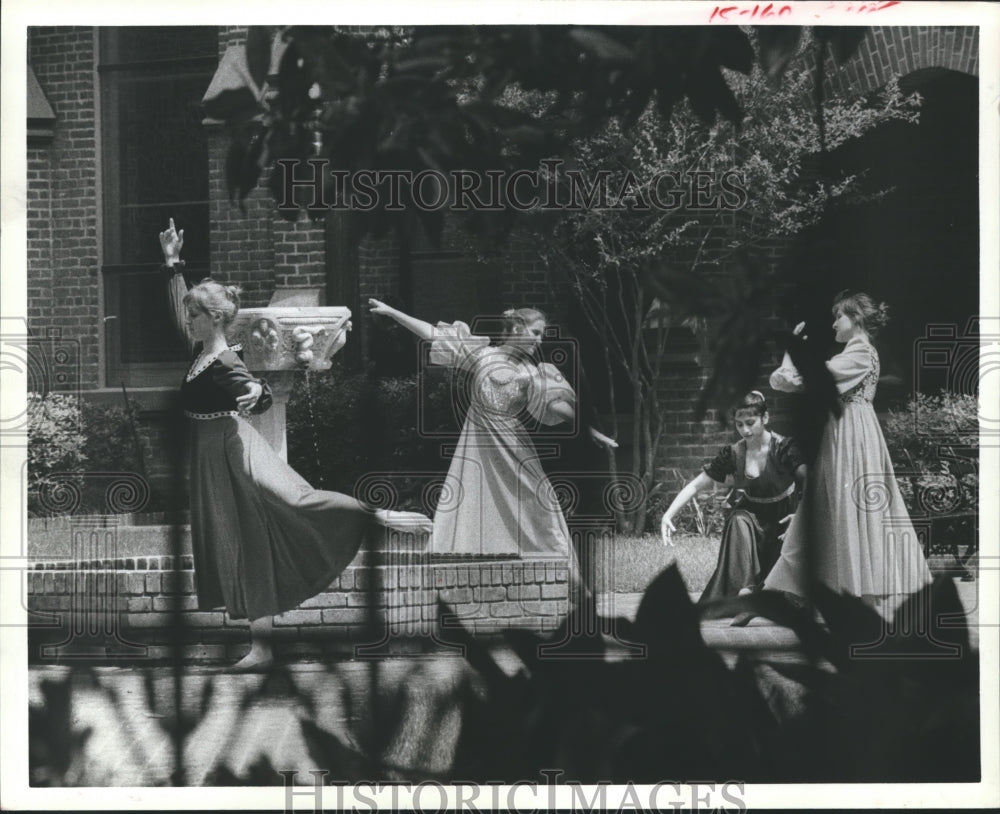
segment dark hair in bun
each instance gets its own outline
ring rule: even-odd
[[[767,406],[765,397],[760,391],[754,390],[745,395],[737,405],[734,410],[734,414],[741,412],[752,412],[758,416],[763,416],[767,411]]]

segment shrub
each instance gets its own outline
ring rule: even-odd
[[[699,493],[675,516],[674,524],[679,532],[713,538],[721,537],[726,511],[725,496],[729,490],[724,487],[717,487],[712,490]],[[676,495],[687,481],[682,478],[679,472],[674,469],[671,481],[666,483],[649,498],[649,509],[645,531],[659,535],[662,516]]]
[[[976,396],[942,392],[937,395],[916,394],[903,409],[890,411],[882,422],[887,445],[891,456],[897,467],[899,485],[911,514],[948,514],[960,510],[974,512],[978,511],[978,400]]]
[[[144,456],[148,455],[147,445],[140,439],[141,449],[136,448],[132,422],[138,422],[138,409],[132,404],[131,414],[123,408],[98,406],[69,394],[51,393],[44,396],[29,392],[28,509],[30,514],[47,516],[72,513],[109,513],[116,509],[108,503],[108,490],[114,481],[111,473],[133,474],[137,483]],[[139,488],[132,503],[139,509],[145,489]]]
[[[51,393],[44,396],[36,393],[28,393],[27,402],[29,420],[28,467],[28,512],[38,513],[40,509],[39,495],[55,486],[53,476],[60,473],[79,472],[87,460],[84,450],[84,436],[82,432],[82,418],[77,398],[69,394]]]
[[[891,453],[899,454],[906,450],[916,464],[931,471],[940,461],[941,447],[977,447],[979,442],[978,396],[959,394],[942,391],[937,395],[916,394],[902,410],[890,410],[883,422],[884,434]]]
[[[133,433],[133,425],[138,430],[141,421],[138,407],[130,401],[130,410],[121,407],[97,405],[83,401],[84,449],[90,470],[107,472],[118,471],[127,472],[140,471],[152,453],[147,440],[138,432]],[[137,436],[139,447],[136,446]]]
[[[883,421],[886,442],[896,467],[898,483],[909,513],[913,516],[930,520],[927,554],[951,554],[964,564],[977,546],[976,517],[979,499],[978,464],[978,399],[974,396],[942,392],[935,396],[918,394],[901,410],[891,411]],[[965,546],[965,556],[959,557],[959,546]]]
[[[325,376],[310,374],[293,391],[287,411],[288,462],[314,486],[354,495],[363,481],[375,488],[372,478],[390,486],[395,493],[391,508],[428,512],[433,510],[422,497],[429,482],[447,471],[449,459],[440,455],[441,433],[457,435],[459,427],[451,413],[451,379],[445,369],[403,376],[376,376],[369,371],[353,373],[335,369]]]

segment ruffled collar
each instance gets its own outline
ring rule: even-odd
[[[239,342],[234,344],[227,346],[207,356],[199,354],[195,359],[185,378],[187,382],[193,381],[213,364],[221,354],[228,350],[235,352],[242,350],[242,346]]]

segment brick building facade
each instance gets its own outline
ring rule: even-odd
[[[201,212],[206,234],[198,237],[190,224],[188,261],[193,270],[242,285],[246,305],[265,305],[277,287],[323,288],[327,302],[353,308],[356,333],[345,354],[365,354],[365,326],[362,305],[369,296],[396,296],[422,318],[468,319],[487,306],[538,305],[559,321],[565,318],[567,296],[552,280],[529,242],[514,237],[504,255],[483,266],[461,249],[402,248],[390,241],[365,241],[354,249],[335,215],[323,223],[289,222],[279,218],[265,188],[253,192],[242,209],[230,203],[225,177],[227,135],[185,108],[189,128],[176,131],[183,143],[156,140],[157,129],[142,131],[150,142],[145,152],[130,153],[125,142],[136,132],[126,110],[118,120],[115,105],[134,91],[129,82],[147,82],[154,97],[165,69],[134,55],[105,31],[82,27],[29,28],[27,62],[55,119],[41,132],[28,129],[28,319],[34,337],[56,337],[71,352],[45,359],[45,378],[28,382],[30,390],[80,390],[88,400],[120,403],[122,383],[143,409],[143,426],[156,443],[157,418],[169,407],[185,362],[178,344],[167,337],[167,319],[149,317],[141,308],[155,309],[158,247],[151,225],[179,212]],[[940,69],[973,76],[978,74],[978,29],[974,28],[871,28],[856,56],[827,75],[831,90],[852,95],[880,86],[891,76],[912,76]],[[669,364],[662,381],[667,425],[661,452],[665,468],[688,476],[730,434],[713,419],[695,423],[691,409],[708,372],[688,359]],[[181,162],[194,185],[207,178],[207,188],[190,200],[177,191],[175,210],[169,200],[149,204],[141,188],[134,203],[116,199],[135,176],[157,177],[134,161],[153,160],[163,176],[173,176],[172,161]],[[214,69],[211,57],[191,34],[191,58],[170,68],[204,90]],[[245,28],[225,27],[202,33],[217,57],[245,37]],[[188,137],[197,118],[203,152],[186,153]],[[131,337],[141,328],[163,336],[139,347]],[[438,285],[442,274],[455,285]],[[133,305],[138,294],[146,305]]]

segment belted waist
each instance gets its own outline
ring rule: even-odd
[[[235,418],[240,416],[239,412],[235,410],[211,412],[212,413],[199,413],[186,410],[183,413],[189,418],[197,420],[210,420],[220,418],[226,418],[230,417]]]
[[[795,490],[795,484],[791,483],[781,494],[770,497],[758,497],[745,493],[744,492],[744,497],[749,501],[756,503],[766,504],[779,502],[793,494]]]

